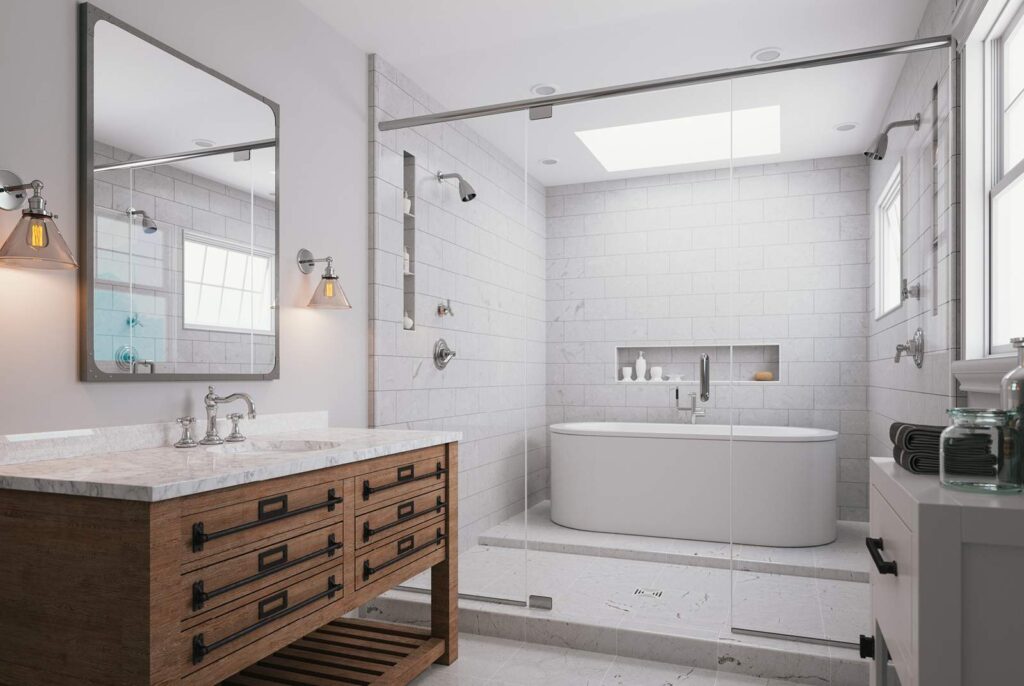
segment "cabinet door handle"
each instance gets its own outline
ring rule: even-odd
[[[280,618],[300,610],[326,597],[330,598],[343,589],[343,585],[335,583],[335,576],[331,575],[327,580],[327,589],[312,596],[294,605],[288,606],[286,591],[284,596],[280,593],[276,593],[262,600],[259,606],[260,619],[253,624],[210,644],[205,642],[203,633],[194,635],[192,641],[192,664],[200,664],[207,654],[247,635]],[[268,610],[264,603],[278,602],[278,606]]]
[[[378,486],[371,486],[369,480],[364,480],[363,485],[363,499],[367,500],[372,494],[414,482],[432,478],[439,479],[447,473],[447,469],[443,467],[439,460],[434,471],[418,475],[414,475],[414,465],[408,465],[398,468],[395,481]]]
[[[192,607],[194,612],[200,611],[208,600],[228,592],[244,586],[281,571],[295,566],[324,555],[332,558],[336,551],[342,548],[343,544],[336,542],[336,536],[332,533],[327,536],[327,545],[323,548],[291,560],[287,560],[287,544],[265,551],[259,555],[259,572],[250,576],[210,591],[206,591],[203,579],[193,583],[192,590]],[[270,554],[281,554],[285,556],[268,565],[264,563],[264,556]]]
[[[402,539],[398,542],[396,551],[398,554],[394,557],[382,563],[375,567],[371,566],[369,560],[364,560],[363,567],[363,580],[368,581],[371,576],[388,567],[399,562],[404,559],[432,546],[436,546],[441,544],[446,539],[446,535],[442,532],[441,528],[437,528],[435,538],[415,547],[408,547],[414,541],[414,537],[410,536]]]
[[[342,503],[344,499],[337,497],[334,487],[327,490],[327,499],[322,502],[292,510],[287,510],[287,497],[282,501],[280,496],[259,501],[257,519],[243,524],[216,532],[206,533],[204,523],[200,521],[193,524],[192,529],[192,548],[194,553],[202,551],[206,542],[234,534],[272,522],[325,508],[329,511],[334,511],[335,506]],[[270,504],[277,507],[269,510]]]
[[[868,551],[879,574],[883,575],[890,574],[898,577],[898,569],[896,560],[887,561],[882,558],[881,552],[884,548],[883,539],[867,537],[865,540]]]
[[[418,519],[431,514],[443,512],[447,504],[442,500],[441,496],[437,496],[435,505],[425,510],[417,512],[413,509],[414,501],[401,504],[397,507],[397,518],[393,521],[375,528],[371,528],[368,520],[364,521],[363,530],[363,538],[364,542],[368,542],[377,534],[397,526],[405,524],[411,520]]]

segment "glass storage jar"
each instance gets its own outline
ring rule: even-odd
[[[992,409],[954,408],[947,411],[954,424],[942,431],[940,445],[940,477],[942,485],[961,490],[994,493],[1019,493],[1024,485],[1024,461],[1021,419],[1017,412]]]

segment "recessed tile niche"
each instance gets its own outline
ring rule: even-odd
[[[749,383],[753,384],[780,383],[779,344],[764,344],[762,345],[674,346],[654,345],[650,346],[616,347],[615,380],[620,383],[698,383],[699,377],[699,363],[702,354],[707,353],[710,358],[712,383]],[[636,377],[635,364],[640,352],[644,352],[644,357],[647,361],[647,370],[643,382],[637,380],[629,381],[623,379],[622,367],[629,367]],[[772,381],[755,381],[756,372],[771,372]],[[662,380],[652,379],[651,372],[652,367],[662,367]]]

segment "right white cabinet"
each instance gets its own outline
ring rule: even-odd
[[[898,467],[891,458],[870,458],[870,534],[866,544],[874,560],[870,577],[875,661],[871,679],[872,686],[894,686],[895,682],[884,658],[888,653],[901,686],[996,686],[1024,684],[1024,530],[1024,495],[988,495],[957,492],[941,488],[937,476],[913,475]]]

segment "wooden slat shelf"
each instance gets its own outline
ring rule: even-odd
[[[339,686],[348,684],[357,686],[403,684],[441,657],[445,650],[444,640],[431,637],[430,631],[407,626],[360,619],[340,619],[326,625],[222,682],[222,686]]]

